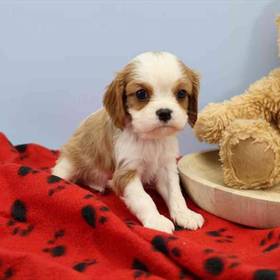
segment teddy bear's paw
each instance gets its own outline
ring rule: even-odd
[[[210,118],[206,116],[200,116],[197,121],[194,127],[194,130],[197,138],[201,141],[205,141],[209,143],[218,143],[220,139],[224,128],[221,122],[217,119],[210,119]]]

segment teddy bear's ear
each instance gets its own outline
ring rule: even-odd
[[[190,95],[189,93],[188,106],[188,112],[187,110],[188,118],[188,122],[192,128],[194,126],[197,119],[198,109],[198,98],[200,83],[200,79],[199,74],[193,71],[191,71],[192,89],[192,91]]]

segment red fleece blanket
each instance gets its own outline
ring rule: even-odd
[[[189,201],[190,208],[201,213],[207,219],[203,229],[195,231],[177,229],[172,236],[158,231],[143,228],[139,222],[127,209],[121,200],[110,191],[103,194],[92,192],[75,184],[69,183],[55,176],[50,175],[50,169],[54,164],[58,154],[56,152],[35,144],[13,146],[4,135],[0,135],[0,279],[25,279],[54,280],[76,279],[80,280],[93,279],[223,279],[276,279],[280,273],[280,228],[269,230],[255,230],[231,223],[203,211]],[[151,193],[161,213],[168,215],[167,209],[157,194]]]

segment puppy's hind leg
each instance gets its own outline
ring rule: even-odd
[[[70,160],[65,157],[61,157],[63,158],[59,158],[55,165],[52,169],[51,171],[52,175],[58,176],[59,177],[68,181],[70,181],[73,179],[74,175],[74,168]]]

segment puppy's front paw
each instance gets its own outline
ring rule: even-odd
[[[168,233],[172,233],[174,230],[174,225],[169,219],[162,215],[155,215],[150,217],[149,217],[145,223],[144,221],[144,225],[145,227],[161,231]]]
[[[189,209],[184,209],[186,210],[178,210],[175,212],[171,213],[171,216],[174,222],[178,225],[184,228],[192,230],[197,230],[195,229],[201,228],[204,222],[204,218],[199,214]]]

